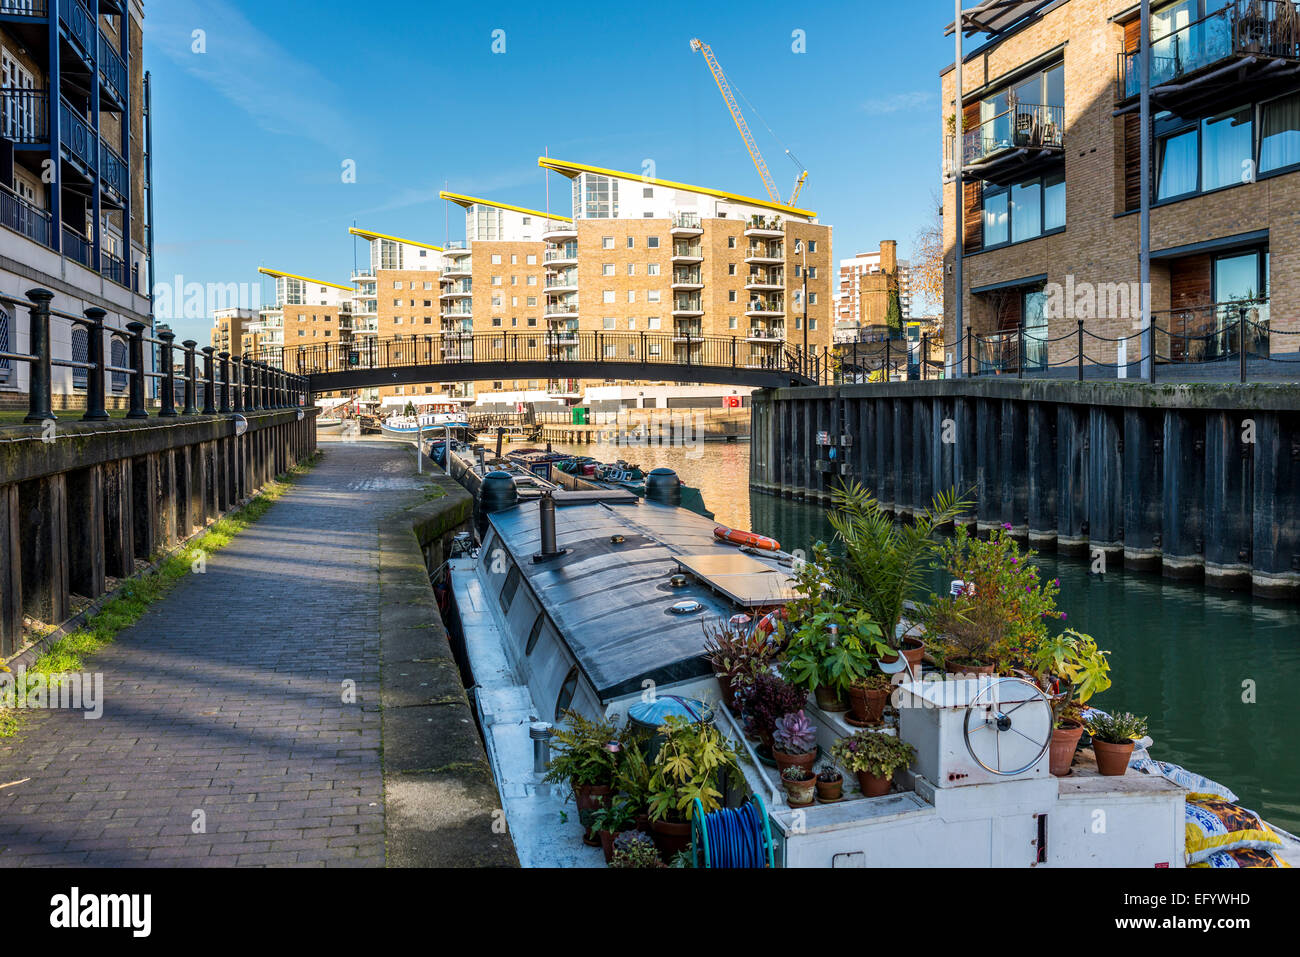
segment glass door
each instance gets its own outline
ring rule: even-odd
[[[1268,309],[1266,281],[1267,254],[1256,251],[1219,256],[1214,263],[1213,282],[1217,316],[1217,332],[1213,346],[1216,358],[1236,355],[1239,341],[1238,323],[1245,321],[1247,352],[1267,352],[1268,332]]]
[[[1048,346],[1047,295],[1044,289],[1024,293],[1022,305],[1022,310],[1024,333],[1024,369],[1029,370],[1046,370],[1048,361]]]

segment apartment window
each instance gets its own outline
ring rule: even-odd
[[[635,264],[629,263],[627,266],[627,276],[635,276]]]
[[[529,317],[526,324],[530,327],[536,327],[537,323],[537,317]]]
[[[498,295],[492,297],[491,303],[493,307],[501,307],[503,304],[503,297]]]
[[[528,254],[526,258],[526,264],[531,265],[537,265],[537,256],[534,254]]]
[[[611,263],[607,263],[602,265],[602,274],[605,276],[615,276],[615,265]]]
[[[728,248],[736,248],[736,236],[728,236]]]
[[[635,331],[636,327],[637,320],[634,318],[629,318],[627,321],[629,330]]]
[[[393,289],[400,290],[404,287],[401,281],[393,281]]]
[[[817,293],[814,292],[810,292],[808,297],[810,305],[817,305]]]
[[[728,275],[732,276],[736,275],[736,266],[733,262],[732,264],[728,264]]]
[[[537,278],[535,275],[531,275],[526,278],[526,286],[537,286]]]
[[[518,296],[511,296],[511,307],[518,307]]]
[[[811,267],[807,267],[807,274],[809,279],[817,279],[817,270],[815,266]]]
[[[498,275],[491,277],[491,285],[496,286],[501,286],[503,282],[503,277]]]
[[[616,300],[616,292],[613,290],[605,290],[603,293],[603,302],[607,304],[613,304]]]
[[[728,302],[737,302],[737,294],[736,290],[728,290]]]
[[[648,199],[653,198],[654,193],[653,188],[649,187],[643,187],[643,198]]]
[[[660,265],[657,263],[649,263],[647,266],[647,276],[656,276],[660,275]]]
[[[633,290],[629,290],[627,296],[627,300],[629,304],[636,302],[636,292]]]
[[[491,264],[496,265],[502,264],[502,256],[499,254],[493,254],[491,257]]]
[[[810,331],[816,331],[817,327],[817,318],[809,318],[809,327]]]
[[[661,301],[661,292],[658,290],[647,291],[647,302],[652,303],[657,303]]]
[[[634,237],[628,236],[626,239],[626,248],[630,249],[634,248],[635,244]]]
[[[531,307],[535,307],[537,304],[537,296],[526,296],[526,302],[527,306]]]
[[[816,240],[808,240],[808,250],[811,254],[816,252]]]
[[[660,239],[656,236],[647,237],[647,248],[655,249],[660,247]]]
[[[728,318],[728,329],[734,330],[738,328],[738,317],[732,316]]]
[[[651,211],[647,211],[643,213],[643,218],[654,218],[654,213]]]
[[[616,345],[605,345],[603,354],[605,358],[616,358]]]
[[[511,286],[518,286],[518,275],[511,275]]]
[[[503,323],[502,317],[492,317],[491,322],[492,327],[501,327]]]
[[[661,356],[661,348],[659,344],[655,343],[652,343],[647,345],[647,351],[649,356]]]
[[[611,236],[602,237],[602,248],[608,250],[614,249],[614,237]]]
[[[607,331],[611,331],[615,330],[617,321],[616,318],[604,318],[602,321],[603,329]]]
[[[660,317],[647,317],[647,328],[650,330],[659,330],[661,327],[661,321]]]
[[[424,308],[432,308],[432,300],[424,300],[423,303]]]
[[[423,285],[423,289],[426,291],[432,291],[433,287],[433,282],[425,282]]]
[[[1254,156],[1254,108],[1246,107],[1196,121],[1189,121],[1166,114],[1156,120],[1157,162],[1158,179],[1156,201],[1173,199],[1201,192],[1206,192],[1249,181],[1248,173]]]
[[[1055,173],[1008,186],[996,187],[984,183],[984,247],[989,248],[1000,245],[1021,242],[1064,229],[1066,221],[1065,182],[1063,173]]]
[[[510,261],[511,265],[518,265],[518,258],[517,254],[511,254]]]

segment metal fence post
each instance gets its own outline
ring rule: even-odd
[[[185,350],[184,365],[185,387],[183,415],[194,415],[199,413],[196,405],[197,391],[195,349],[198,343],[194,340],[184,340],[183,345]]]
[[[103,421],[109,418],[105,405],[105,377],[104,319],[107,311],[97,307],[92,307],[84,311],[85,316],[92,322],[88,334],[88,353],[87,360],[91,366],[87,373],[86,403],[87,407],[83,420],[88,421]]]
[[[1018,378],[1024,379],[1024,359],[1025,339],[1024,328],[1022,324],[1017,331],[1018,351],[1017,360],[1017,374]]]
[[[220,359],[221,387],[220,414],[230,414],[233,410],[231,404],[230,373],[230,353],[223,351],[218,354]]]
[[[1077,370],[1077,377],[1080,382],[1084,380],[1084,321],[1080,318],[1077,322],[1077,344],[1078,352],[1077,361],[1078,365]]]
[[[885,341],[884,364],[884,381],[887,382],[891,381],[891,348],[892,342],[891,338],[887,335]]]
[[[131,419],[148,418],[148,413],[145,404],[145,377],[143,332],[146,328],[144,323],[134,321],[127,324],[126,328],[130,332],[129,347],[130,364],[132,369],[129,390],[130,407],[126,418]]]
[[[26,294],[32,304],[29,308],[29,354],[35,358],[29,365],[29,410],[24,422],[33,423],[57,419],[52,410],[52,348],[50,340],[50,303],[55,295],[48,290],[37,287]]]
[[[215,402],[216,397],[215,362],[215,349],[210,346],[201,349],[205,360],[205,387],[204,406],[202,411],[204,415],[217,415],[217,408]]]
[[[921,348],[920,375],[921,381],[926,381],[928,374],[927,370],[929,350],[929,333],[924,333],[921,338]]]
[[[1246,327],[1247,323],[1245,306],[1239,306],[1239,374],[1241,383],[1245,383],[1247,379]]]
[[[972,347],[973,343],[973,330],[968,326],[966,333],[966,351],[967,377],[972,377],[973,373],[973,351]]]
[[[175,407],[175,384],[174,363],[172,350],[175,334],[169,330],[164,330],[159,333],[159,338],[163,341],[160,350],[161,367],[163,375],[160,391],[160,409],[158,413],[160,417],[175,417],[177,413]]]
[[[233,386],[233,409],[236,414],[243,414],[245,405],[244,400],[244,392],[243,357],[239,355],[233,355],[231,360],[232,364]]]

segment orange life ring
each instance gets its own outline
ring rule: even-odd
[[[786,608],[782,606],[763,617],[756,626],[756,630],[766,635],[770,635],[776,630],[779,621],[788,620],[788,612]]]
[[[761,536],[753,532],[742,531],[720,526],[714,528],[715,538],[737,545],[748,546],[761,550],[774,551],[780,551],[780,543],[769,537]]]

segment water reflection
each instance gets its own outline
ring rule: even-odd
[[[1069,614],[1068,624],[1093,635],[1112,655],[1114,686],[1097,701],[1103,708],[1148,714],[1156,755],[1217,780],[1237,792],[1243,802],[1283,828],[1300,831],[1300,762],[1290,744],[1300,727],[1300,712],[1289,684],[1300,674],[1300,609],[1293,605],[1264,602],[1165,580],[1156,575],[1118,570],[1101,577],[1089,575],[1087,563],[1046,553],[1037,559],[1045,574],[1062,579],[1061,607]],[[608,445],[573,446],[573,451],[608,461],[623,458],[647,468],[666,466],[700,489],[720,523],[776,537],[788,551],[830,538],[832,533],[822,508],[748,491],[749,444],[718,443],[692,449],[651,447],[627,449]],[[937,573],[933,588],[941,591],[947,582]]]

